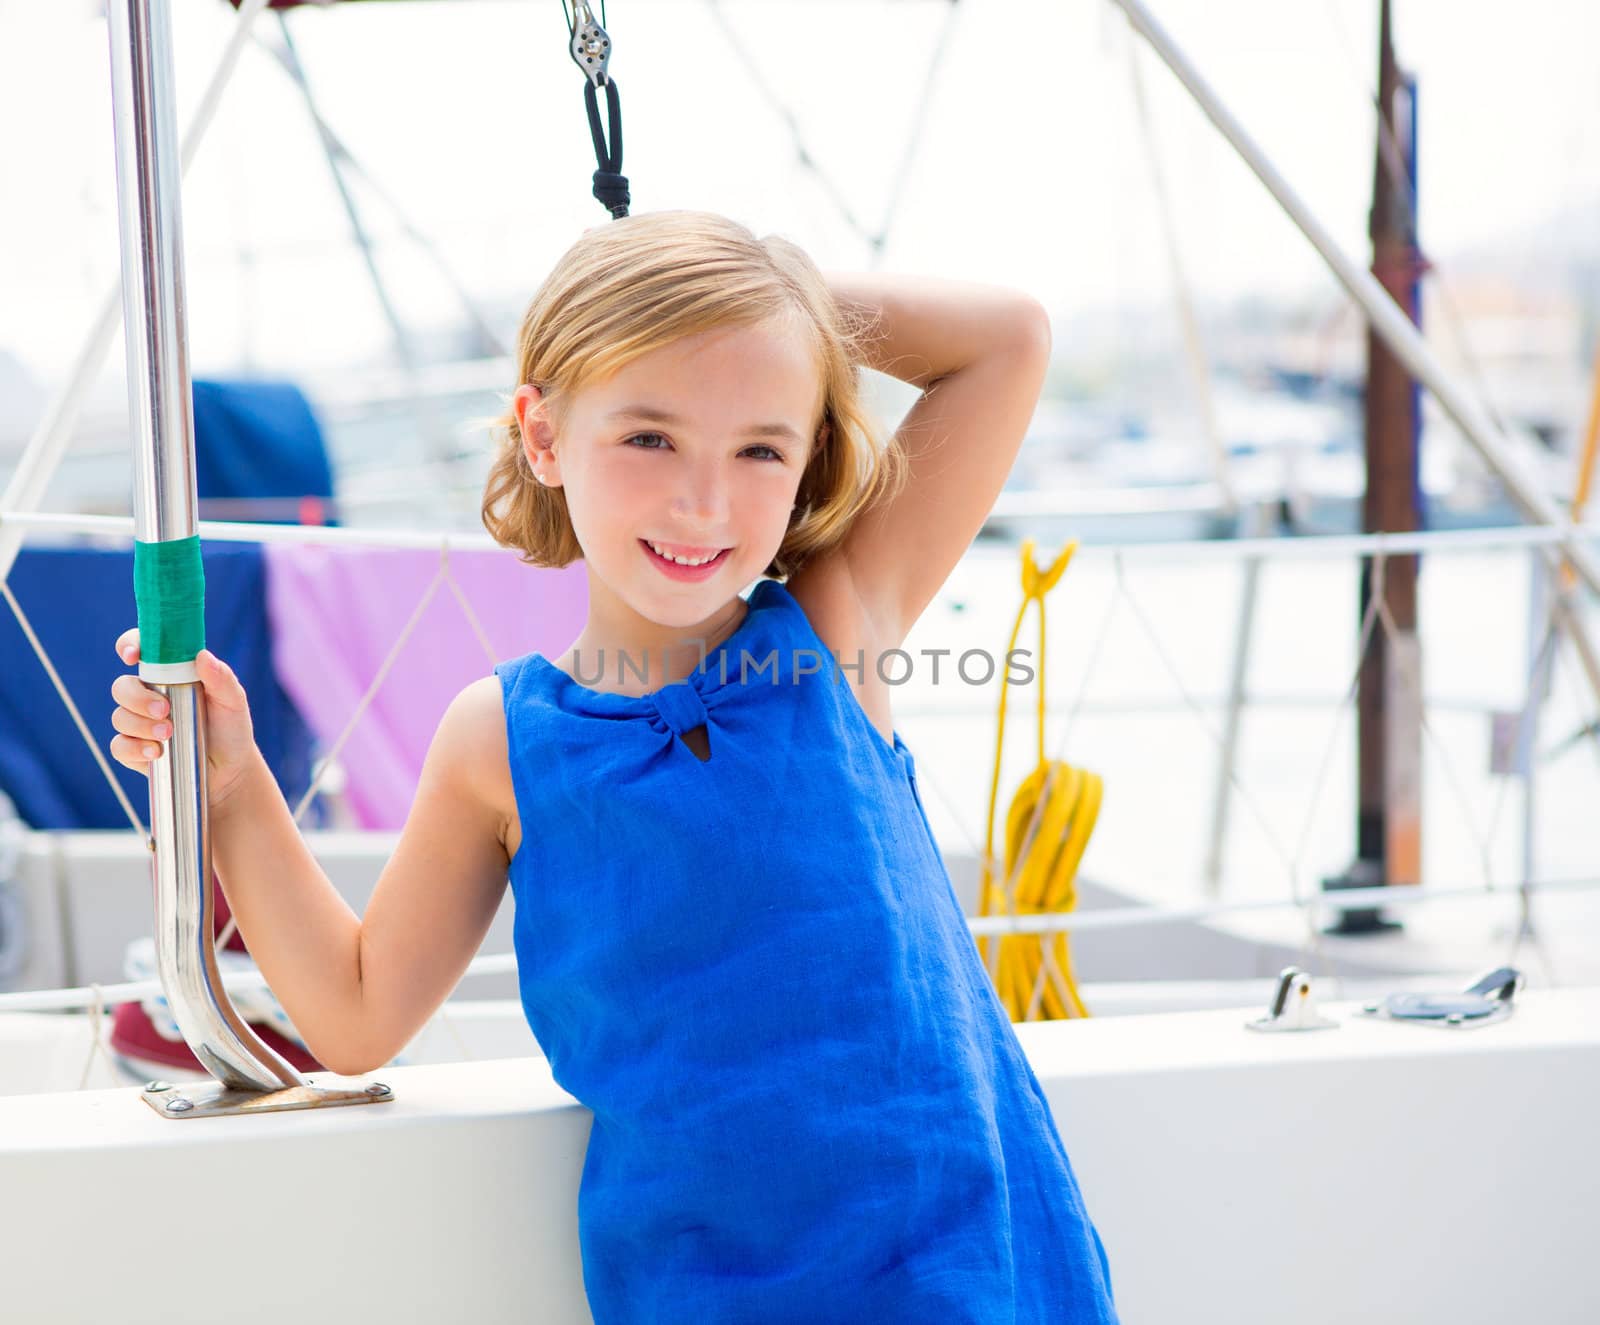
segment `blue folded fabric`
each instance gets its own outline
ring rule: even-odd
[[[9,578],[10,585],[103,753],[114,735],[110,687],[116,676],[129,670],[114,654],[116,636],[136,622],[131,551],[90,548],[23,548]],[[0,603],[0,661],[6,681],[0,688],[0,786],[13,801],[23,821],[37,829],[125,828],[127,819],[9,609]],[[207,646],[231,664],[249,694],[257,742],[286,795],[295,799],[309,783],[312,733],[275,678],[266,608],[265,561],[259,545],[213,544],[202,547],[206,589]],[[145,779],[108,759],[141,818],[149,813]]]
[[[321,430],[303,393],[290,382],[198,380],[193,383],[197,489],[199,498],[332,497],[332,474]]]

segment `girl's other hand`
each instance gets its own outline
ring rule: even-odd
[[[208,802],[213,808],[227,797],[256,754],[246,692],[231,669],[208,650],[202,650],[194,661],[205,695]],[[122,765],[147,776],[155,759],[162,757],[172,733],[170,707],[165,697],[132,674],[116,678],[110,690],[117,703],[111,723],[119,734],[110,741],[110,754]],[[139,663],[139,631],[135,627],[123,633],[116,642],[117,655],[128,665]]]

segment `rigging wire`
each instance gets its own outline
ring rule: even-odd
[[[869,250],[871,266],[876,267],[882,260],[921,141],[938,75],[951,40],[960,8],[960,0],[948,0],[945,20],[923,76],[907,140],[902,149],[883,216],[876,230],[869,229],[851,206],[845,192],[817,160],[808,146],[794,111],[771,90],[770,80],[764,77],[753,56],[727,18],[719,0],[706,0],[707,8],[748,75],[753,86],[788,129],[799,165],[813,174],[847,226]]]
[[[1219,425],[1211,387],[1211,365],[1184,265],[1175,211],[1156,136],[1155,122],[1147,98],[1140,62],[1140,45],[1130,20],[1125,35],[1134,105],[1141,139],[1157,199],[1157,209],[1171,273],[1173,289],[1192,386],[1221,501],[1221,514],[1235,520],[1240,512],[1240,500],[1227,446]]]

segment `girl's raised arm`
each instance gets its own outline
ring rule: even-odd
[[[1048,315],[1039,301],[1019,291],[962,282],[896,275],[829,272],[826,279],[837,301],[879,318],[878,338],[870,348],[869,366],[923,389],[894,436],[908,459],[909,480],[897,497],[862,512],[839,549],[856,593],[882,647],[898,646],[976,537],[1012,467],[1035,408],[1049,362],[1051,337]]]

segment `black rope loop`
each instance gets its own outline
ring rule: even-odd
[[[622,173],[623,143],[620,101],[615,81],[607,76],[605,83],[609,128],[609,149],[606,134],[602,127],[594,82],[586,80],[584,87],[585,103],[598,166],[593,176],[593,193],[597,200],[610,211],[615,220],[628,216],[631,199],[628,180]]]

